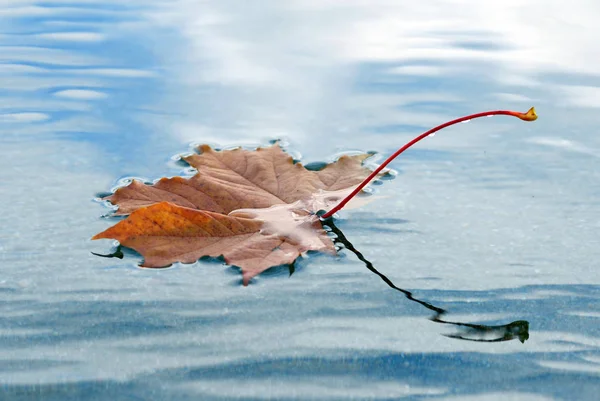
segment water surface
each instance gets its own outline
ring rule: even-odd
[[[501,3],[436,1],[417,6],[409,1],[261,1],[260,6],[239,1],[88,1],[70,2],[11,0],[0,3],[0,261],[0,398],[31,400],[265,399],[552,400],[594,400],[600,388],[600,288],[596,264],[600,253],[599,85],[597,43],[599,6],[591,0],[568,4],[532,0]],[[274,268],[243,289],[239,271],[212,260],[160,270],[138,269],[139,256],[129,253],[123,260],[97,258],[89,252],[110,252],[111,241],[90,242],[90,237],[114,222],[100,217],[110,211],[93,199],[132,176],[148,180],[185,173],[171,156],[190,151],[192,144],[253,147],[283,138],[289,152],[305,161],[329,161],[348,151],[375,151],[384,156],[429,127],[464,114],[500,107],[525,111],[534,104],[541,118],[532,125],[500,116],[459,125],[424,141],[393,163],[397,178],[373,189],[381,197],[363,208],[341,212],[335,224],[368,264],[346,248],[337,258],[315,254],[299,261],[291,278],[286,268]],[[489,327],[527,321],[529,339],[489,342],[499,331],[483,337],[466,327],[430,320],[436,312],[390,288],[367,268],[369,264],[415,299],[447,312],[438,320]]]

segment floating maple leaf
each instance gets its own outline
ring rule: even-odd
[[[499,110],[474,114],[444,123],[420,135],[402,147],[371,173],[362,163],[368,155],[344,156],[319,171],[311,171],[295,162],[276,145],[251,151],[241,149],[216,151],[206,145],[199,147],[201,154],[185,157],[185,161],[198,170],[196,175],[188,179],[180,177],[164,178],[151,186],[135,181],[106,198],[118,207],[117,214],[130,216],[91,239],[111,238],[118,240],[122,245],[138,251],[144,258],[144,267],[164,267],[176,262],[191,263],[203,256],[224,256],[226,263],[242,268],[244,286],[256,275],[273,266],[291,263],[306,251],[318,251],[335,254],[335,246],[324,230],[320,219],[314,214],[321,209],[330,209],[323,217],[328,218],[341,208],[392,160],[415,143],[443,128],[467,120],[494,115],[510,115],[526,121],[533,121],[538,117],[532,107],[527,113]]]
[[[372,172],[361,164],[370,155],[344,156],[319,171],[311,171],[296,162],[277,145],[252,151],[240,149],[216,151],[205,145],[199,148],[201,154],[185,157],[185,161],[198,170],[197,174],[188,179],[180,177],[164,178],[151,186],[135,181],[106,198],[118,207],[116,214],[132,214],[126,219],[92,238],[110,238],[118,240],[122,245],[138,251],[144,258],[143,267],[164,267],[176,262],[191,263],[203,256],[224,256],[226,263],[241,267],[245,286],[256,275],[273,266],[291,263],[306,251],[317,251],[335,254],[335,248],[315,212],[332,207],[356,188]]]

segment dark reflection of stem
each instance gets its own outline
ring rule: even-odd
[[[446,336],[452,338],[470,341],[483,342],[499,342],[512,340],[516,338],[523,343],[529,338],[529,322],[522,320],[515,321],[505,325],[491,326],[450,321],[441,319],[448,311],[416,298],[415,298],[410,291],[397,287],[392,281],[374,267],[372,263],[365,258],[348,240],[340,229],[334,223],[332,219],[327,219],[322,222],[337,236],[334,240],[336,244],[341,244],[347,249],[355,254],[360,261],[362,261],[369,270],[378,276],[391,288],[404,294],[406,298],[421,305],[435,313],[429,320],[439,323],[453,325],[459,327],[461,331],[455,334],[447,334]]]

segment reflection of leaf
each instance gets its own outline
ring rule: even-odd
[[[207,146],[200,147],[202,153],[184,159],[199,172],[190,179],[178,177],[161,179],[155,185],[148,185],[135,181],[106,198],[119,207],[117,214],[131,214],[126,219],[97,235],[93,239],[109,238],[118,240],[122,245],[134,249],[144,256],[144,267],[163,267],[176,262],[191,263],[203,256],[224,256],[226,262],[242,268],[244,285],[253,277],[272,266],[291,263],[303,253],[309,251],[319,251],[335,254],[335,248],[314,212],[331,207],[348,194],[369,174],[370,170],[362,166],[362,162],[368,155],[344,156],[318,171],[307,170],[276,146],[250,151],[240,149],[216,151]]]

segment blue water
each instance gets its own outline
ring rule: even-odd
[[[600,124],[599,27],[600,6],[593,2],[550,3],[534,0],[514,2],[441,1],[419,4],[407,1],[200,1],[47,1],[0,1],[0,353],[0,400],[390,400],[596,400],[600,387],[600,235]],[[214,259],[162,270],[139,269],[140,256],[128,251],[122,260],[92,256],[113,250],[113,242],[89,240],[115,221],[100,217],[111,211],[93,199],[131,176],[149,180],[186,173],[171,157],[191,150],[193,144],[252,147],[282,138],[291,154],[308,162],[330,161],[345,151],[377,151],[382,158],[425,129],[463,114],[498,108],[525,111],[534,104],[541,118],[533,124],[500,116],[455,126],[421,143],[392,163],[398,177],[374,188],[377,199],[361,209],[342,211],[334,224],[365,260],[344,248],[338,257],[312,254],[298,262],[291,278],[287,268],[274,268],[242,288],[239,271]],[[389,288],[368,266],[375,268],[406,294]]]

